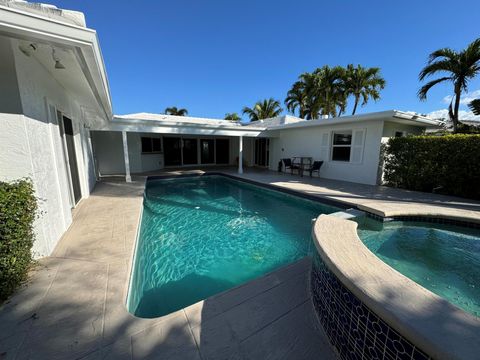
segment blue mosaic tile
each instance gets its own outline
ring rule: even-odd
[[[397,216],[385,218],[372,213],[366,212],[366,216],[381,222],[392,221],[409,221],[422,222],[442,224],[453,225],[471,228],[480,229],[480,223],[444,218],[427,216]]]
[[[366,359],[375,359],[410,360],[415,359],[426,360],[431,358],[402,336],[379,317],[364,304],[340,282],[322,261],[319,255],[315,254],[312,268],[310,281],[313,304],[319,320],[331,343],[336,349],[341,359],[349,360]]]

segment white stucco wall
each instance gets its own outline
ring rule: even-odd
[[[385,121],[383,131],[382,138],[382,142],[385,142],[389,137],[394,137],[396,132],[403,132],[404,136],[413,135],[420,135],[424,129],[423,127],[416,126],[403,124],[392,122]]]
[[[12,115],[0,113],[0,179],[9,181],[24,177],[32,179],[38,200],[39,216],[35,223],[36,239],[33,249],[36,258],[51,254],[58,241],[72,221],[69,180],[62,145],[59,128],[50,114],[47,104],[54,106],[73,121],[75,146],[82,198],[88,197],[95,184],[95,174],[92,155],[89,146],[88,130],[84,128],[81,107],[75,100],[75,96],[71,94],[57,82],[45,68],[32,57],[27,57],[18,50],[18,46],[12,44],[11,48],[15,61],[15,68],[22,107],[23,115]]]
[[[376,121],[364,121],[357,123],[342,124],[331,126],[321,126],[302,128],[294,128],[282,130],[276,130],[278,137],[270,139],[270,169],[276,171],[278,163],[282,158],[289,158],[297,156],[306,156],[311,157],[315,160],[324,160],[321,170],[321,177],[367,184],[376,184],[378,169],[380,150],[380,143],[383,132],[383,121]],[[332,132],[336,130],[361,130],[365,130],[365,136],[362,160],[358,163],[331,161]],[[321,143],[325,133],[328,138],[328,144],[325,146]]]
[[[123,152],[122,132],[94,131],[91,132],[92,143],[98,170],[101,175],[106,175],[125,174],[125,166]]]

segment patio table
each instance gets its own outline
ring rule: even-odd
[[[292,162],[294,165],[298,166],[300,176],[303,177],[304,170],[307,168],[311,167],[312,161],[312,157],[296,156],[298,157],[293,157]]]

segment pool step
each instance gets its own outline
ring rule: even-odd
[[[347,220],[356,218],[363,217],[365,216],[365,212],[357,209],[351,208],[344,211],[341,211],[330,214],[328,215],[338,217],[343,219],[347,219]]]

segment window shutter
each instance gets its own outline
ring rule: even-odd
[[[361,129],[359,130],[354,130],[352,143],[351,158],[351,162],[354,163],[361,163],[363,160],[363,155],[365,139],[366,129]]]
[[[323,133],[322,135],[321,133],[320,144],[320,160],[325,162],[329,160],[329,133]]]

